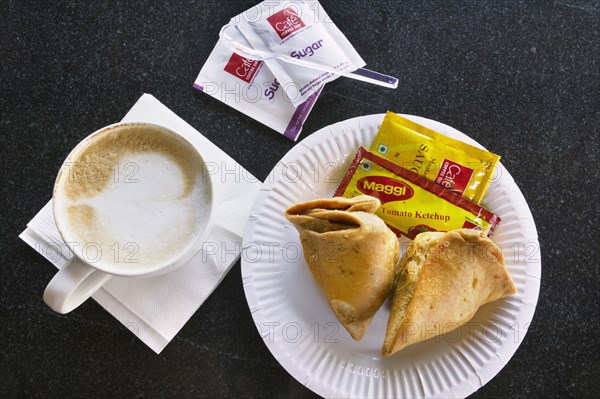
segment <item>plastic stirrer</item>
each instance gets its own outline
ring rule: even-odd
[[[278,53],[258,50],[247,47],[238,42],[225,32],[234,25],[230,24],[226,24],[221,30],[219,35],[226,47],[230,50],[248,59],[259,61],[263,61],[271,59],[277,59],[292,64],[347,77],[357,80],[393,89],[397,88],[398,82],[397,78],[363,68],[359,68],[351,72],[336,69],[316,62],[297,59],[287,55]]]

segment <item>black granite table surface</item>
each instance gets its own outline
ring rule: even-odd
[[[216,42],[220,27],[235,15],[254,5],[255,1],[1,1],[0,6],[1,120],[2,207],[0,265],[0,397],[310,397],[315,395],[286,372],[273,357],[257,332],[243,293],[239,260],[216,290],[160,355],[154,353],[92,299],[68,315],[54,314],[42,301],[42,292],[56,269],[17,237],[27,223],[50,198],[55,175],[69,150],[92,131],[121,119],[144,92],[154,96],[262,180],[295,143],[195,89],[191,85]],[[397,91],[342,78],[326,86],[304,128],[301,139],[327,125],[356,116],[393,111],[427,117],[455,127],[499,155],[524,194],[537,225],[542,261],[541,289],[536,313],[522,344],[508,364],[472,397],[600,397],[599,195],[600,75],[600,1],[588,0],[524,1],[467,0],[351,1],[322,0],[322,4],[371,68],[401,78]]]

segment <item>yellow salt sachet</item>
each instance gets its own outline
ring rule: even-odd
[[[438,184],[476,203],[480,203],[489,186],[496,166],[500,159],[499,156],[444,135],[398,115],[392,112],[388,112],[371,147],[372,152]]]
[[[496,227],[501,221],[500,217],[475,203],[396,164],[378,156],[361,147],[335,193],[336,197],[352,198],[364,194],[378,198],[381,204],[376,213],[397,236],[404,235],[413,240],[420,233],[428,231],[438,231],[445,232],[463,228],[479,230],[488,237],[492,235]]]

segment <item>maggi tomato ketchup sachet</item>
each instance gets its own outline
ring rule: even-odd
[[[449,231],[462,228],[482,230],[487,236],[491,236],[500,221],[500,217],[448,189],[436,184],[413,172],[376,155],[361,147],[337,190],[335,195],[349,198],[364,194],[378,198],[382,204],[376,213],[398,236],[403,235],[413,239],[420,233],[426,231]]]

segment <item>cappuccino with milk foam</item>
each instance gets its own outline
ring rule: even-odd
[[[92,264],[115,270],[119,268],[151,268],[177,261],[184,254],[193,246],[195,239],[204,227],[210,210],[210,187],[204,163],[199,154],[191,144],[179,136],[158,126],[143,124],[129,124],[112,127],[88,138],[73,151],[63,166],[56,182],[54,197],[54,209],[58,227],[63,237],[79,257]]]

